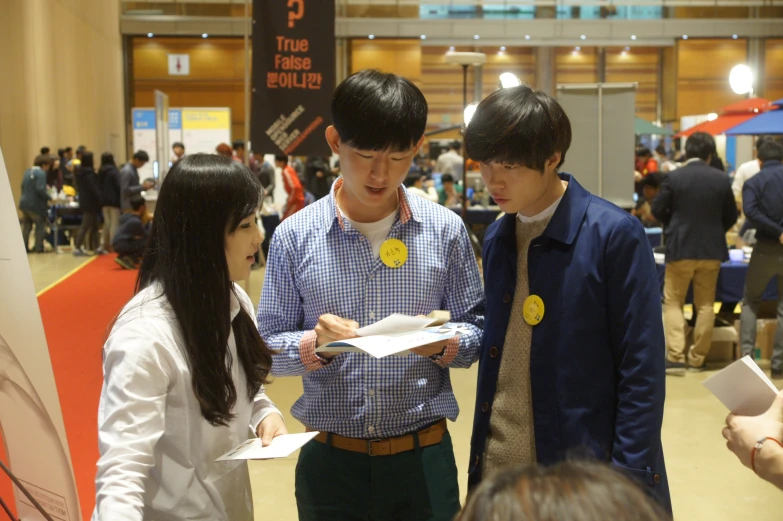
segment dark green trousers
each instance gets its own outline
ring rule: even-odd
[[[452,521],[460,509],[457,470],[450,436],[447,431],[440,444],[390,456],[375,456],[338,449],[316,441],[310,442],[301,449],[296,469],[296,498],[300,521]]]

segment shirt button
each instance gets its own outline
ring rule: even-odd
[[[375,313],[372,311],[369,312],[369,317],[370,319],[374,319],[375,317]]]
[[[482,405],[482,411],[486,413],[487,412],[490,410],[490,405],[488,402],[484,402]]]
[[[489,353],[491,358],[497,358],[499,354],[499,351],[497,347],[494,346],[490,348]]]
[[[375,394],[375,393],[374,389],[370,389],[368,392],[369,396],[374,396]]]
[[[504,293],[503,299],[502,299],[504,303],[508,303],[511,301],[511,297],[510,293],[506,293],[505,295]]]
[[[373,426],[369,426],[368,428],[368,432],[370,433],[374,433],[375,431],[374,427]]]

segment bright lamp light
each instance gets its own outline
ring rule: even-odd
[[[522,83],[520,79],[514,74],[510,72],[505,72],[500,75],[499,78],[502,88],[509,88],[521,85]]]
[[[470,123],[476,111],[478,105],[477,103],[473,103],[466,106],[464,110],[464,119],[466,128]]]
[[[753,72],[747,65],[741,64],[736,66],[730,71],[729,82],[732,89],[736,94],[746,94],[752,91],[753,85]]]

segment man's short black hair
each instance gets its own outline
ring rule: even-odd
[[[643,157],[652,156],[652,154],[649,148],[644,146],[641,146],[636,148],[636,157]]]
[[[135,194],[130,197],[129,202],[131,207],[133,211],[137,211],[146,204],[145,200],[140,194]]]
[[[763,144],[772,141],[774,141],[774,137],[770,135],[763,135],[759,137],[758,137],[755,144],[755,148],[757,151],[761,148]]]
[[[783,161],[783,145],[780,144],[774,141],[767,141],[758,149],[758,158],[761,162],[774,161]]]
[[[50,148],[48,147],[42,147],[40,150],[40,155],[49,155],[50,153]]]
[[[450,148],[454,150],[459,152],[461,150],[462,146],[462,144],[458,141],[454,141],[450,143]]]
[[[77,147],[76,152],[78,154],[85,153],[83,152],[87,151],[87,147],[83,145],[81,145]]]
[[[134,153],[133,158],[134,159],[145,162],[149,162],[149,156],[147,152],[143,150],[139,150]]]
[[[685,147],[686,159],[692,159],[697,158],[706,161],[716,152],[716,146],[713,136],[704,132],[697,132],[688,137]]]
[[[454,178],[452,174],[450,174],[446,173],[448,174],[443,174],[441,177],[441,183],[454,182]]]
[[[34,166],[41,167],[42,167],[46,165],[51,165],[53,162],[51,156],[45,154],[41,154],[35,158],[34,162]]]
[[[71,152],[73,151],[72,147],[68,146],[64,148],[64,151],[67,152]]]
[[[277,162],[281,162],[287,164],[289,163],[289,157],[285,154],[275,154],[275,161]]]
[[[331,109],[334,125],[343,143],[361,150],[381,151],[385,150],[400,151],[407,150],[416,145],[423,135],[426,126],[428,107],[425,97],[411,81],[396,75],[368,69],[359,72],[347,78],[336,89],[333,97]]]
[[[665,147],[663,144],[659,144],[655,149],[656,153],[662,156],[666,156],[667,154]]]
[[[184,144],[180,142],[176,142],[172,144],[172,149],[175,148],[179,147],[183,149],[184,151],[185,147]]]
[[[648,186],[652,188],[656,188],[660,187],[662,183],[664,178],[664,174],[657,172],[653,172],[644,177],[641,182],[642,187]]]
[[[405,186],[408,187],[412,186],[416,183],[423,178],[423,175],[418,173],[412,173],[407,176],[404,182]]]
[[[546,161],[558,152],[562,153],[558,169],[563,163],[572,140],[572,134],[570,122],[562,107],[550,96],[540,91],[536,91],[525,85],[497,90],[480,103],[471,121],[466,130],[464,139],[466,151],[470,158],[483,163],[494,162],[525,166],[543,173]]]
[[[243,140],[235,140],[232,144],[232,147],[234,150],[241,149],[239,148],[244,149],[245,147],[245,145]]]

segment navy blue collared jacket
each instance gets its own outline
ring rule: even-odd
[[[546,466],[584,453],[617,467],[645,485],[646,491],[671,513],[671,505],[661,440],[665,393],[665,351],[659,283],[650,244],[639,221],[616,206],[589,193],[569,174],[559,176],[570,184],[543,235],[532,241],[528,251],[529,294],[541,297],[545,306],[543,320],[533,328],[530,369],[537,462]],[[486,302],[485,326],[481,352],[469,474],[470,486],[480,483],[483,457],[517,278],[516,215],[507,215],[491,225],[484,238],[483,255]]]

